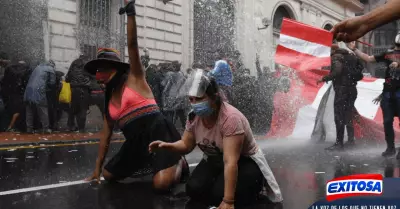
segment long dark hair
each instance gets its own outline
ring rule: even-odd
[[[126,71],[117,71],[113,78],[106,84],[105,93],[105,111],[104,109],[105,116],[107,120],[112,121],[112,120],[109,113],[109,103],[111,99],[114,89],[118,87],[120,83],[122,83],[126,81],[128,75]]]

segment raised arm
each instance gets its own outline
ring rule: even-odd
[[[370,56],[370,55],[364,53],[357,49],[354,50],[354,51],[357,56],[361,59],[366,62],[376,62],[376,60],[374,56]]]
[[[137,33],[137,28],[135,14],[136,16],[135,7],[135,0],[130,1],[126,0],[125,0],[127,17],[127,41],[128,51],[130,63],[130,71],[132,75],[136,77],[140,77],[144,78],[145,77],[145,73],[141,63],[141,59],[140,59],[138,42]]]

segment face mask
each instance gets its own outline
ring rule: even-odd
[[[210,106],[208,101],[204,101],[204,102],[197,103],[195,104],[191,104],[193,110],[195,114],[201,117],[203,117],[211,115],[213,113],[213,109]]]
[[[99,81],[100,81],[105,83],[109,81],[116,72],[114,71],[108,71],[104,72],[97,72],[96,75],[96,80]]]

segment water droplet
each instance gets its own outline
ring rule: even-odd
[[[58,162],[55,164],[60,165],[64,164],[62,163],[64,162]]]

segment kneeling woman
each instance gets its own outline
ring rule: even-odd
[[[117,181],[129,177],[137,177],[150,174],[154,174],[153,181],[154,188],[160,190],[167,190],[181,179],[182,168],[188,168],[185,160],[181,155],[167,151],[151,154],[148,151],[149,144],[157,139],[162,139],[171,142],[178,141],[181,137],[174,125],[167,121],[160,112],[150,88],[145,79],[145,74],[140,59],[137,37],[134,1],[127,3],[125,10],[128,16],[127,31],[128,48],[130,64],[120,62],[118,51],[111,49],[100,49],[96,60],[92,60],[85,65],[85,70],[92,74],[96,74],[96,79],[101,83],[106,85],[105,97],[106,103],[104,123],[95,170],[92,176],[87,179],[100,181],[100,174],[103,173],[104,178],[109,181]],[[107,153],[114,125],[115,124],[122,130],[126,140],[119,151],[108,163],[102,171],[103,163]]]
[[[181,140],[176,142],[170,142],[156,141],[150,144],[149,148],[151,152],[157,152],[161,150],[167,150],[182,154],[189,154],[197,144],[204,153],[204,157],[193,172],[187,183],[186,190],[187,194],[193,199],[210,200],[212,204],[220,204],[220,209],[232,208],[235,203],[240,205],[254,202],[261,193],[265,192],[272,202],[282,202],[282,196],[279,187],[271,170],[268,165],[263,153],[257,145],[248,121],[242,113],[234,107],[227,103],[223,102],[218,94],[218,88],[216,82],[207,76],[205,71],[199,69],[192,74],[187,80],[186,85],[193,111],[189,115],[184,134]]]

